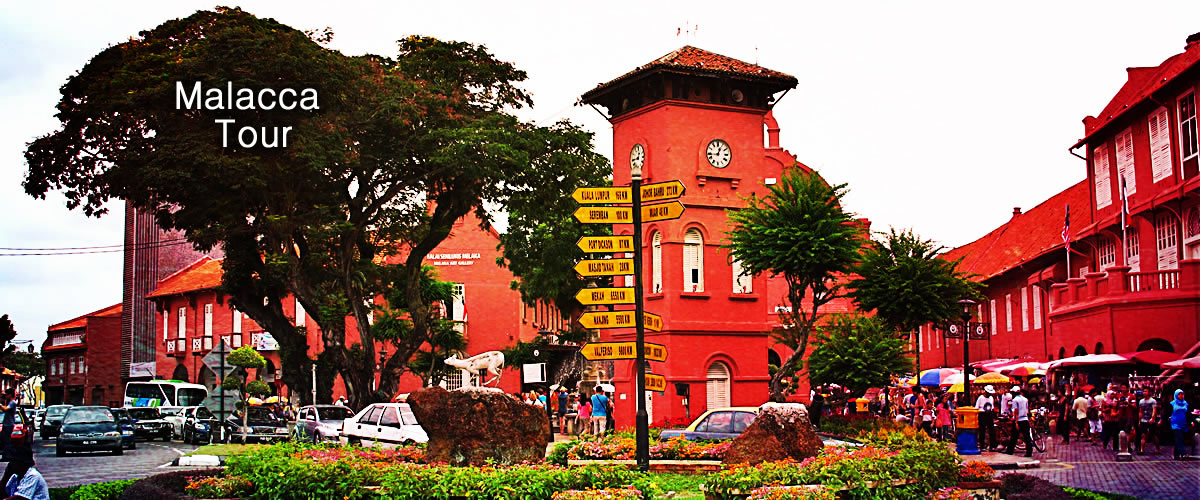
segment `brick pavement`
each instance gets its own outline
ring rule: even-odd
[[[126,450],[122,456],[114,456],[104,453],[92,453],[70,454],[64,457],[55,456],[54,440],[43,440],[39,438],[34,440],[33,447],[36,468],[42,473],[50,487],[58,487],[122,479],[133,479],[178,469],[177,467],[167,468],[159,468],[185,453],[193,450],[197,447],[178,442],[139,442],[136,450]]]
[[[1049,480],[1059,485],[1120,493],[1146,499],[1200,499],[1200,460],[1193,456],[1191,461],[1172,461],[1171,446],[1161,446],[1161,453],[1154,453],[1154,445],[1147,446],[1147,455],[1133,454],[1133,462],[1117,462],[1115,452],[1086,442],[1074,441],[1068,445],[1061,444],[1061,438],[1055,436],[1048,439],[1046,453],[1036,453],[1034,458],[1041,461],[1041,468],[1019,471]]]

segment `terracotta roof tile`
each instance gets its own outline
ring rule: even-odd
[[[159,281],[157,289],[146,295],[146,298],[153,298],[179,294],[192,291],[212,289],[220,286],[222,279],[222,261],[205,256],[195,262]]]
[[[1067,203],[1074,207],[1071,223],[1073,236],[1082,228],[1090,224],[1089,200],[1090,192],[1086,179],[1053,196],[1032,209],[1014,217],[980,239],[944,253],[943,258],[954,260],[962,256],[963,260],[959,267],[960,271],[978,275],[975,279],[982,281],[1004,273],[1022,263],[1033,259],[1053,250],[1061,250],[1063,242],[1061,237],[1066,208]]]
[[[1106,126],[1119,119],[1124,113],[1149,99],[1155,93],[1170,83],[1184,72],[1200,62],[1200,43],[1190,42],[1186,47],[1184,52],[1171,56],[1156,67],[1147,67],[1127,68],[1128,78],[1126,82],[1097,116],[1089,116],[1084,119],[1085,137],[1076,143],[1076,147],[1086,142]]]
[[[761,66],[711,52],[691,46],[684,46],[635,69],[611,81],[601,84],[583,95],[585,100],[602,90],[640,74],[656,69],[671,69],[691,73],[704,73],[721,74],[746,78],[776,80],[788,84],[788,89],[797,85],[797,79],[791,75],[765,68]]]
[[[86,320],[90,317],[119,317],[123,309],[123,305],[120,303],[89,313],[85,314],[73,319],[50,326],[47,331],[49,332],[76,328],[80,328],[86,326]]]

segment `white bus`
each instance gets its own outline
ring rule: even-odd
[[[174,380],[152,380],[147,382],[127,382],[124,398],[124,406],[129,407],[189,406],[200,406],[209,394],[206,386]]]

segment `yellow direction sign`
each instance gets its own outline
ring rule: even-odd
[[[572,194],[572,198],[579,203],[613,204],[632,203],[631,188],[627,187],[589,187],[577,188]]]
[[[636,342],[599,342],[585,344],[580,351],[589,361],[602,360],[628,360],[636,359]],[[647,360],[658,361],[665,361],[667,356],[665,346],[646,342],[645,347],[645,356]]]
[[[675,180],[658,183],[646,184],[641,186],[641,201],[644,202],[668,200],[678,198],[685,193],[685,187],[680,181]]]
[[[635,327],[635,311],[613,311],[609,312],[591,311],[583,314],[578,320],[583,328],[594,329],[627,328]],[[662,330],[662,321],[661,317],[652,313],[644,312],[644,329],[657,332]]]
[[[632,207],[582,207],[573,212],[576,219],[584,223],[603,223],[616,224],[633,222]],[[642,222],[649,222],[676,219],[684,213],[684,206],[678,201],[650,205],[641,206]]]
[[[666,380],[664,376],[657,374],[647,373],[644,375],[645,379],[645,389],[648,390],[662,393],[666,391]]]
[[[608,252],[623,253],[634,252],[632,236],[602,236],[600,237],[581,237],[577,242],[577,246],[585,252],[594,253],[604,253]]]
[[[578,301],[584,305],[628,304],[635,304],[635,290],[631,287],[622,287],[620,288],[584,288],[575,296]]]
[[[600,259],[598,260],[582,260],[574,266],[575,271],[581,276],[587,277],[598,276],[609,276],[632,275],[634,272],[634,259]]]

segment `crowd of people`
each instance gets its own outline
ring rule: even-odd
[[[606,392],[602,386],[598,385],[593,388],[590,396],[586,391],[570,392],[564,387],[559,387],[555,390],[544,393],[539,389],[517,395],[518,399],[522,399],[525,403],[545,409],[551,421],[551,425],[560,433],[602,435],[615,429],[612,392]]]
[[[1152,443],[1158,453],[1163,435],[1170,435],[1173,442],[1173,457],[1177,460],[1185,459],[1194,446],[1194,441],[1190,440],[1193,425],[1192,405],[1187,401],[1185,392],[1182,388],[1156,396],[1147,391],[1131,389],[1125,385],[1110,384],[1107,391],[1077,391],[1074,399],[1068,399],[1063,391],[1057,393],[1060,404],[1058,411],[1058,431],[1064,443],[1069,443],[1073,431],[1077,440],[1083,440],[1108,448],[1111,444],[1113,451],[1119,451],[1119,435],[1123,430],[1130,438],[1130,448],[1134,453],[1143,454],[1148,443]]]

